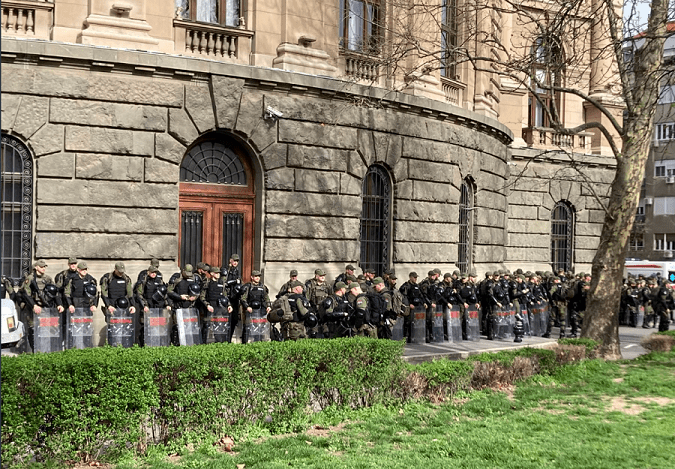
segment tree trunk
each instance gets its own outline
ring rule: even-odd
[[[643,36],[645,41],[635,52],[632,68],[634,82],[630,90],[625,90],[627,109],[624,121],[622,154],[616,155],[617,169],[611,188],[609,203],[605,217],[598,249],[593,260],[591,282],[581,336],[600,342],[600,355],[609,359],[621,358],[618,317],[627,242],[633,225],[653,130],[653,118],[657,105],[661,82],[660,70],[663,62],[663,50],[665,41],[668,4],[668,0],[652,0],[648,26]]]

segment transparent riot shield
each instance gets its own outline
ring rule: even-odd
[[[404,340],[404,321],[405,323],[404,317],[398,317],[393,326],[392,331],[392,335],[391,339],[397,341]]]
[[[229,342],[230,338],[230,313],[228,313],[227,309],[220,307],[216,307],[213,312],[210,312],[207,317],[207,322],[208,320],[206,343],[218,343]]]
[[[637,316],[636,320],[635,327],[641,327],[644,323],[644,319],[645,315],[644,306],[639,306],[637,309]]]
[[[418,344],[422,344],[426,343],[426,309],[423,305],[419,305],[414,308],[412,312],[411,335],[411,343]]]
[[[66,322],[67,326],[66,331],[66,338],[65,345],[66,349],[84,349],[93,347],[93,313],[88,307],[84,308],[75,308],[74,313],[67,309]]]
[[[543,301],[542,304],[542,310],[539,320],[540,318],[540,326],[542,335],[547,331],[550,311],[550,307],[548,301]]]
[[[168,309],[162,308],[150,308],[144,315],[144,345],[147,347],[166,346],[170,346],[170,337],[172,325],[171,313]]]
[[[128,308],[126,309],[116,308],[114,313],[109,318],[107,334],[108,342],[109,346],[121,346],[125,348],[129,348],[133,346],[135,337],[135,320],[134,315],[130,313]]]
[[[526,336],[531,336],[532,334],[530,325],[530,321],[528,309],[526,305],[520,303],[519,307],[519,311],[523,319],[523,326],[524,330],[523,335]]]
[[[197,308],[180,308],[175,310],[176,316],[176,320],[179,340],[179,344],[184,346],[197,345],[201,344],[202,340],[199,322],[199,313]]]
[[[513,330],[515,323],[515,315],[516,309],[514,305],[505,305],[504,310],[504,315],[505,319],[503,327],[503,334],[505,339],[511,339],[515,337]]]
[[[461,314],[459,305],[453,305],[447,312],[447,322],[448,338],[450,342],[458,342],[462,340],[462,335]]]
[[[506,327],[508,311],[508,306],[502,306],[501,308],[495,307],[495,316],[493,320],[493,334],[495,338],[501,339],[505,339],[506,337],[505,333],[507,328]]]
[[[532,336],[539,337],[543,335],[544,331],[541,330],[541,322],[540,318],[542,313],[542,305],[537,303],[532,303],[529,308],[530,322],[530,328]]]
[[[432,313],[432,342],[439,343],[444,342],[444,306],[439,304],[435,308]]]
[[[476,305],[471,305],[466,312],[467,321],[466,330],[467,340],[472,341],[480,341],[480,332],[479,311]]]
[[[246,313],[245,323],[247,343],[257,342],[261,341],[265,342],[270,341],[270,325],[267,319],[265,309],[261,308],[253,309],[251,313]]]
[[[62,317],[56,308],[42,308],[40,315],[34,312],[34,352],[41,352],[45,353],[59,351],[63,350],[62,326]]]

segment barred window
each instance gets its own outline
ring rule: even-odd
[[[391,185],[389,173],[383,166],[373,165],[369,169],[363,181],[362,194],[362,211],[360,227],[360,264],[362,269],[372,268],[379,276],[389,267],[390,221],[391,193]]]
[[[473,239],[473,231],[474,187],[473,183],[469,180],[465,180],[462,184],[459,205],[459,238],[458,247],[457,266],[461,272],[466,273],[470,272],[472,265]]]
[[[551,214],[551,263],[554,273],[561,269],[566,271],[572,270],[573,262],[574,228],[574,213],[573,209],[569,203],[565,201],[559,201],[554,207]]]
[[[2,213],[1,241],[2,263],[2,273],[8,277],[17,279],[30,272],[32,255],[32,215],[33,193],[33,164],[32,157],[27,147],[16,138],[3,134],[1,147]]]

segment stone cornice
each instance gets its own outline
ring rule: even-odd
[[[160,53],[77,44],[69,44],[41,40],[2,38],[2,61],[6,63],[16,63],[55,66],[66,68],[97,71],[106,70],[110,73],[115,73],[193,81],[207,81],[210,75],[218,75],[244,79],[248,87],[273,89],[318,96],[328,96],[332,99],[359,100],[376,108],[385,108],[449,122],[490,134],[507,145],[513,141],[513,134],[506,126],[491,118],[439,101],[385,89],[367,86],[333,78],[275,69],[219,62],[212,60]]]

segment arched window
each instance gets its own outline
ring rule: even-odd
[[[247,185],[246,170],[240,159],[231,148],[227,147],[222,143],[215,141],[207,140],[192,147],[184,159],[180,171],[180,182],[198,182],[237,185]]]
[[[2,265],[2,273],[8,277],[16,279],[30,272],[32,256],[32,215],[33,193],[33,164],[31,155],[27,147],[16,138],[6,135],[2,135],[1,149],[2,217],[1,239]]]
[[[568,202],[563,201],[559,201],[554,207],[551,213],[551,263],[554,273],[561,269],[565,271],[572,270],[573,260],[574,230],[574,210]]]
[[[391,184],[388,172],[383,166],[373,165],[368,170],[363,182],[362,193],[362,211],[360,228],[361,264],[362,269],[374,269],[378,276],[389,267],[390,221],[391,193]]]
[[[461,272],[470,272],[472,265],[473,239],[473,221],[474,199],[474,187],[472,182],[468,179],[462,182],[459,206],[459,238],[458,247],[457,266]]]
[[[562,86],[565,68],[563,53],[559,40],[554,37],[549,36],[538,38],[532,48],[531,55],[532,68],[531,77],[531,90],[528,98],[529,110],[529,128],[549,128],[553,125],[548,112],[552,115],[557,115],[559,122],[563,122],[562,94],[553,88]]]

